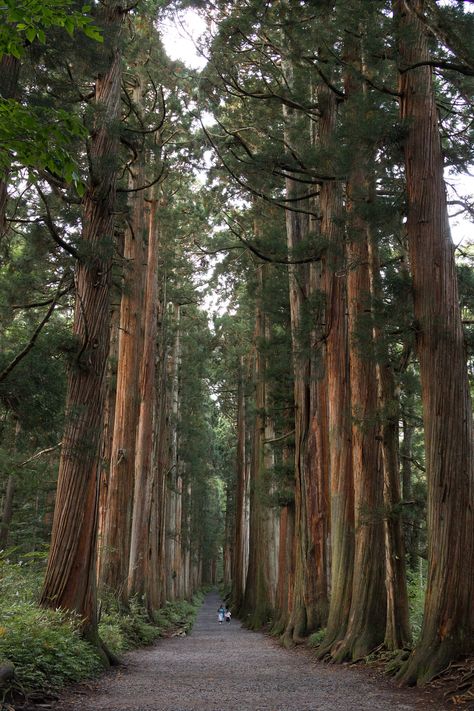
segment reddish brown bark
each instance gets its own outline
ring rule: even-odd
[[[370,146],[359,145],[354,152],[347,188],[348,235],[347,260],[349,267],[347,283],[350,345],[350,367],[352,430],[352,461],[354,478],[355,542],[354,569],[351,607],[346,635],[333,652],[333,657],[338,661],[363,657],[384,641],[386,614],[383,511],[383,474],[379,454],[378,430],[376,421],[377,403],[377,387],[371,328],[364,327],[364,322],[371,311],[368,247],[368,228],[363,210],[369,198],[368,161],[371,154]],[[358,75],[361,68],[360,58],[361,48],[353,36],[347,39],[346,56],[349,67],[345,79],[345,88],[347,96],[346,119],[355,125],[360,120],[359,105],[364,89]]]
[[[430,678],[455,658],[474,651],[474,473],[472,410],[468,385],[465,348],[459,305],[453,246],[449,229],[438,118],[430,67],[408,68],[430,60],[426,30],[416,14],[424,11],[424,0],[414,0],[410,3],[394,0],[393,7],[399,41],[401,115],[406,127],[404,146],[408,209],[407,230],[416,324],[416,342],[421,378],[428,492],[428,579],[422,633],[414,653],[402,671],[401,678],[408,682],[422,682]]]
[[[264,498],[268,493],[264,478],[265,400],[265,359],[261,351],[261,345],[265,336],[265,319],[262,303],[262,296],[264,280],[264,266],[259,266],[259,288],[257,297],[254,339],[255,346],[254,369],[255,395],[255,420],[253,424],[251,461],[250,466],[250,518],[249,541],[249,558],[243,605],[246,623],[252,628],[260,628],[269,620],[272,612],[269,573],[268,544],[269,546],[267,525],[268,513]]]
[[[148,246],[145,303],[144,310],[144,348],[141,360],[139,387],[140,400],[139,417],[136,441],[135,470],[135,479],[128,586],[128,594],[144,596],[148,586],[148,581],[153,578],[149,565],[150,542],[152,537],[157,536],[157,531],[151,528],[152,518],[152,505],[154,494],[156,471],[153,467],[153,450],[154,416],[156,404],[156,369],[157,341],[158,271],[158,247],[159,241],[157,220],[158,200],[153,198],[148,204]],[[155,599],[157,593],[153,592],[148,597]]]
[[[245,537],[246,528],[245,523],[246,468],[246,456],[245,452],[246,434],[245,401],[244,372],[244,358],[241,356],[239,364],[237,419],[236,491],[235,496],[235,529],[232,562],[232,607],[237,615],[240,610],[243,602],[246,573],[244,565]]]
[[[106,512],[103,537],[102,567],[100,573],[101,583],[114,591],[123,605],[127,605],[128,598],[127,589],[130,549],[135,467],[136,435],[139,411],[139,400],[138,383],[140,356],[143,350],[143,333],[142,322],[146,257],[144,252],[145,236],[144,216],[145,208],[143,191],[130,193],[130,222],[125,232],[124,245],[124,269],[120,316],[119,352],[118,357],[115,414]],[[130,186],[132,190],[144,184],[143,155],[139,154],[131,169]],[[142,89],[139,78],[135,78],[134,101],[139,105]]]
[[[278,550],[279,554],[278,559],[278,576],[276,592],[275,611],[275,621],[272,630],[272,634],[282,634],[285,630],[287,626],[292,605],[292,601],[291,597],[293,588],[294,566],[294,505],[292,501],[283,506],[280,511],[279,543]],[[291,456],[292,458],[292,454],[285,448],[284,458]]]
[[[168,363],[170,390],[170,415],[168,424],[169,450],[169,464],[166,474],[165,505],[165,560],[164,567],[166,600],[174,600],[177,596],[176,588],[178,572],[176,568],[176,558],[180,533],[177,516],[178,512],[178,501],[180,494],[179,485],[180,479],[179,466],[180,468],[178,441],[178,426],[180,406],[179,395],[179,388],[181,357],[181,333],[180,329],[181,309],[179,304],[174,304],[173,310],[174,316],[173,324],[174,330],[173,346]]]
[[[310,574],[310,566],[314,564],[314,559],[310,560],[311,555],[310,500],[307,493],[311,490],[312,483],[309,478],[308,462],[306,449],[309,433],[311,412],[310,373],[311,367],[306,340],[303,333],[303,305],[309,294],[309,269],[307,265],[293,265],[289,265],[289,292],[291,323],[292,357],[294,380],[295,422],[295,505],[294,552],[295,556],[294,579],[294,587],[291,596],[292,606],[284,638],[285,643],[290,644],[301,639],[307,635],[318,616],[314,606],[317,594],[314,588],[315,576]],[[286,228],[288,252],[292,257],[308,236],[308,217],[306,213],[286,210]],[[285,123],[285,139],[288,145],[292,145],[296,140],[297,130],[295,112],[284,105],[283,112]],[[288,176],[286,180],[287,199],[298,200],[298,207],[306,206],[308,201],[303,198],[304,190],[297,181]],[[293,81],[293,67],[288,63],[286,71],[290,85]]]
[[[354,549],[354,498],[351,444],[352,440],[346,284],[343,277],[345,264],[344,253],[344,232],[342,218],[342,186],[334,181],[322,183],[320,191],[321,234],[327,241],[328,247],[323,259],[325,281],[324,290],[326,298],[326,377],[327,383],[330,472],[331,548],[331,591],[329,611],[325,637],[318,651],[319,656],[325,656],[337,642],[344,637],[348,623],[351,603]],[[318,101],[320,108],[320,140],[322,145],[330,146],[336,126],[337,108],[335,93],[322,83],[318,88]]]
[[[100,441],[105,397],[105,373],[109,343],[109,308],[110,276],[114,218],[115,185],[117,174],[118,137],[114,125],[120,118],[121,60],[117,39],[124,16],[115,2],[106,5],[104,9],[108,40],[104,47],[109,53],[109,64],[96,81],[95,98],[99,116],[90,142],[91,180],[83,202],[82,260],[78,264],[76,275],[76,305],[73,330],[78,346],[76,362],[69,372],[66,410],[67,414],[60,464],[50,552],[41,599],[43,605],[75,611],[83,622],[84,633],[96,641],[96,551]]]
[[[411,640],[405,558],[405,549],[402,530],[399,453],[399,429],[400,409],[395,378],[389,354],[376,316],[373,330],[377,361],[376,366],[379,416],[381,420],[380,431],[384,477],[385,531],[386,585],[387,597],[387,617],[384,643],[386,648],[390,650],[400,649],[408,645]],[[371,290],[374,304],[382,302],[382,292],[380,282],[380,268],[377,244],[372,233],[369,239],[369,253]]]
[[[119,301],[111,306],[110,342],[106,381],[106,395],[104,409],[104,419],[101,449],[100,487],[99,503],[98,526],[97,570],[101,571],[103,548],[103,537],[106,513],[112,444],[116,394],[116,378],[118,351],[120,303]]]

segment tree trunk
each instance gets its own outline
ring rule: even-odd
[[[331,595],[326,633],[317,655],[323,657],[330,652],[334,644],[344,638],[348,624],[352,593],[354,546],[354,490],[352,466],[352,451],[350,383],[346,283],[343,277],[345,265],[344,252],[344,229],[342,225],[342,186],[334,181],[322,183],[320,191],[321,236],[327,240],[328,248],[323,258],[325,279],[326,311],[326,374],[328,398],[331,518]],[[330,146],[336,126],[337,114],[336,97],[330,88],[322,84],[318,87],[318,101],[320,108],[320,141],[322,146]]]
[[[7,547],[9,531],[13,513],[13,504],[15,488],[15,476],[11,474],[8,476],[3,504],[2,518],[0,525],[0,549],[4,549]]]
[[[278,561],[278,576],[276,592],[275,613],[275,621],[272,630],[272,634],[279,635],[283,634],[287,626],[292,605],[291,595],[293,590],[294,566],[294,502],[289,501],[280,510],[279,542],[278,549],[279,556]],[[285,447],[282,454],[283,462],[287,462],[294,459],[294,453]]]
[[[139,385],[140,403],[135,456],[135,478],[128,585],[128,596],[137,595],[143,597],[148,587],[148,581],[153,572],[149,570],[149,554],[152,536],[157,535],[155,530],[151,529],[156,470],[153,465],[154,416],[156,408],[156,367],[157,349],[158,271],[158,251],[159,237],[157,221],[158,200],[154,195],[148,204],[148,249],[144,314],[144,348],[141,361]]]
[[[79,345],[76,361],[69,371],[66,410],[66,422],[59,468],[51,547],[41,599],[41,605],[74,611],[82,621],[84,635],[97,643],[96,578],[96,549],[100,455],[99,449],[105,397],[105,374],[109,344],[109,296],[117,169],[118,137],[116,125],[120,118],[121,58],[118,41],[124,14],[114,1],[104,6],[106,37],[104,52],[109,52],[108,66],[96,81],[95,94],[97,117],[90,144],[91,180],[83,202],[82,258],[76,271],[76,304],[73,331]]]
[[[271,389],[266,375],[270,366],[270,359],[266,355],[264,359],[265,379],[265,421],[263,451],[263,459],[264,495],[266,502],[264,509],[264,515],[265,539],[267,543],[265,554],[266,561],[267,594],[269,607],[272,611],[275,609],[278,574],[279,544],[279,508],[272,503],[275,492],[274,476],[275,454],[271,442],[275,437],[274,423],[269,413],[271,406]],[[268,316],[264,315],[264,335],[266,345],[270,342],[271,335],[270,320]],[[268,264],[262,267],[262,277],[268,282]]]
[[[262,353],[262,342],[265,337],[265,319],[262,302],[264,279],[264,266],[259,266],[259,284],[256,305],[255,330],[254,338],[255,346],[254,372],[255,388],[255,419],[253,425],[252,448],[250,471],[250,520],[249,543],[249,558],[243,608],[246,625],[257,630],[269,621],[272,612],[269,573],[268,506],[266,499],[268,493],[265,481],[264,456],[266,388],[265,377],[265,359]]]
[[[400,678],[410,683],[427,681],[457,657],[474,652],[474,471],[472,411],[468,384],[465,347],[460,312],[453,246],[449,229],[437,111],[430,68],[426,66],[410,67],[430,60],[426,30],[416,14],[424,11],[424,0],[414,0],[410,3],[394,0],[393,7],[399,44],[401,115],[406,131],[404,145],[408,208],[407,229],[417,331],[416,342],[421,378],[428,490],[428,582],[421,638],[413,654],[401,671]]]
[[[246,436],[245,397],[244,374],[244,358],[240,357],[238,374],[237,431],[236,477],[235,512],[235,530],[232,563],[232,606],[234,613],[238,615],[243,603],[246,572],[244,565],[245,535],[245,508],[246,486],[246,454],[245,450]]]
[[[143,191],[130,193],[130,223],[125,232],[124,247],[124,258],[125,262],[122,289],[115,414],[107,504],[104,531],[101,583],[113,591],[125,608],[128,604],[127,582],[129,566],[135,466],[136,434],[139,411],[139,401],[138,382],[140,357],[143,350],[143,332],[142,323],[145,269],[146,260],[144,251],[145,237],[144,215],[145,207]],[[131,167],[130,188],[134,189],[144,184],[144,154],[140,152]],[[135,77],[133,98],[136,105],[140,104],[143,89],[139,77]]]
[[[352,415],[352,460],[354,477],[355,533],[355,551],[351,609],[345,637],[334,650],[333,657],[338,661],[363,657],[384,641],[386,621],[383,508],[383,474],[379,456],[378,430],[376,422],[377,398],[376,372],[371,329],[364,323],[371,311],[368,244],[368,228],[364,214],[369,195],[368,168],[367,163],[372,149],[367,145],[358,147],[355,151],[347,185],[348,240],[347,249],[348,276],[347,280],[350,345],[350,372]],[[346,40],[346,58],[349,68],[344,79],[347,97],[346,120],[354,125],[361,120],[359,105],[363,96],[364,88],[359,78],[361,69],[361,49],[355,36]]]
[[[107,504],[113,434],[113,428],[115,413],[117,364],[118,354],[119,328],[120,303],[117,299],[117,303],[111,305],[110,341],[106,380],[106,395],[104,409],[104,422],[102,435],[101,454],[100,485],[98,525],[97,571],[101,572],[104,548],[103,541]],[[100,586],[100,575],[97,580]]]
[[[309,486],[306,453],[310,424],[310,364],[303,332],[303,307],[308,298],[309,282],[309,270],[307,265],[289,265],[289,289],[294,387],[295,415],[295,553],[294,586],[290,616],[284,638],[285,643],[290,644],[301,640],[312,630],[308,625],[308,620],[313,620],[315,616],[312,609],[307,609],[306,601],[313,603],[316,596],[315,590],[310,588],[315,576],[308,575],[308,556],[311,545],[307,494]],[[306,213],[286,210],[286,228],[288,252],[291,257],[308,237],[308,217]],[[295,111],[283,105],[283,114],[285,122],[285,141],[290,146],[297,143],[298,126],[295,121]],[[297,200],[298,208],[308,204],[304,196],[304,189],[289,176],[286,180],[286,189],[287,199]],[[286,71],[289,84],[293,84],[293,68],[289,62]]]
[[[169,363],[170,357],[168,339],[167,278],[164,270],[163,277],[160,281],[160,295],[158,309],[158,328],[159,332],[158,347],[157,398],[156,430],[154,452],[155,467],[157,474],[157,484],[155,490],[155,505],[153,511],[158,527],[158,539],[156,543],[156,548],[152,548],[152,557],[155,561],[152,568],[159,574],[160,604],[166,602],[166,517],[168,473],[170,466],[170,449],[169,445],[170,429],[170,415],[171,409],[169,381]]]
[[[16,97],[18,90],[18,83],[20,71],[20,64],[19,60],[11,55],[3,55],[0,61],[0,98],[5,99],[12,99]],[[3,176],[0,180],[0,241],[7,231],[6,212],[8,198],[7,185],[7,177]]]
[[[171,404],[169,431],[169,437],[170,455],[165,494],[166,525],[165,536],[165,566],[166,600],[176,600],[176,578],[178,573],[175,568],[175,563],[178,533],[177,528],[178,492],[179,469],[180,463],[178,457],[179,388],[181,352],[180,315],[180,305],[175,303],[173,307],[174,319],[174,338],[172,352],[169,363],[170,398]]]
[[[384,342],[383,334],[377,320],[382,315],[376,313],[373,330],[376,353],[376,367],[379,413],[381,420],[380,432],[382,447],[382,456],[384,477],[386,585],[387,597],[387,617],[384,644],[387,649],[394,650],[403,648],[411,642],[404,542],[402,528],[399,453],[399,429],[400,409],[396,383],[389,352]],[[369,240],[369,254],[372,301],[374,305],[382,303],[382,291],[380,283],[380,268],[377,243],[371,232]]]
[[[407,562],[409,570],[413,571],[417,570],[419,555],[418,543],[419,539],[419,530],[414,515],[409,513],[410,509],[414,506],[412,481],[413,471],[412,463],[413,453],[413,442],[414,426],[404,417],[402,421],[403,438],[400,447],[402,482],[402,494],[404,506],[404,543],[407,554]]]

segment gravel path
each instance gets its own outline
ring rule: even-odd
[[[428,709],[437,711],[445,708],[441,702],[428,695],[413,690],[399,689],[390,682],[365,670],[315,663],[306,652],[287,651],[265,635],[242,629],[238,621],[219,625],[217,621],[218,595],[213,592],[207,596],[190,636],[159,640],[155,647],[134,651],[126,656],[127,668],[109,672],[87,690],[83,688],[63,697],[55,707],[55,711],[190,711],[417,711]]]

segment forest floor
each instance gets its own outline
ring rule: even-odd
[[[400,689],[394,682],[367,668],[328,665],[314,661],[309,652],[299,649],[286,651],[273,639],[263,634],[243,629],[237,620],[220,625],[217,621],[217,610],[220,600],[217,593],[210,593],[205,600],[192,631],[188,636],[161,639],[154,646],[128,653],[125,658],[125,666],[111,671],[98,680],[66,692],[52,708],[56,711],[388,711],[438,711],[448,707],[429,690]]]

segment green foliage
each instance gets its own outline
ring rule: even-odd
[[[151,644],[160,634],[160,629],[151,624],[146,610],[140,605],[136,599],[131,599],[130,608],[128,612],[120,612],[118,606],[110,606],[102,613],[99,625],[99,634],[107,646],[116,654],[141,646]]]
[[[24,53],[26,45],[37,41],[44,45],[46,41],[45,30],[55,27],[64,28],[72,38],[76,29],[83,32],[86,36],[97,41],[102,41],[102,36],[100,30],[94,23],[90,13],[91,5],[84,5],[81,10],[75,9],[75,0],[49,0],[45,2],[41,0],[4,0],[0,9],[0,59],[5,53],[20,58]]]
[[[76,616],[59,610],[43,609],[36,603],[41,586],[45,553],[24,554],[18,562],[10,561],[19,555],[17,548],[0,553],[0,663],[11,662],[15,667],[15,679],[12,683],[14,689],[26,693],[38,690],[49,692],[70,683],[94,676],[100,672],[102,665],[98,652],[80,636],[80,621]],[[202,599],[202,594],[197,593],[191,602],[183,601],[168,603],[156,613],[153,623],[142,604],[136,599],[131,599],[129,609],[126,613],[120,612],[118,603],[110,596],[105,596],[99,629],[100,636],[111,650],[117,654],[130,649],[152,643],[156,638],[170,630],[178,628],[187,631],[191,628]]]
[[[307,644],[310,647],[318,647],[324,639],[326,631],[326,628],[323,628],[319,630],[310,635]]]
[[[426,572],[423,571],[427,564],[422,560],[420,571],[416,572],[411,571],[407,571],[410,623],[414,643],[416,643],[420,636],[423,619],[424,606],[426,590]]]
[[[39,170],[47,169],[54,175],[62,177],[69,183],[74,185],[79,193],[83,195],[84,187],[80,177],[77,161],[70,148],[77,139],[84,139],[88,133],[79,118],[68,111],[42,107],[24,106],[13,99],[0,99],[0,173],[5,174],[13,161],[27,167]]]
[[[69,683],[93,676],[101,670],[101,662],[97,653],[90,644],[81,638],[79,630],[79,618],[58,610],[42,609],[35,600],[41,584],[41,575],[35,560],[12,564],[3,554],[0,558],[0,663],[8,661],[15,665],[15,675],[14,688],[26,693],[36,690],[51,691]]]
[[[138,647],[151,644],[155,640],[170,630],[178,628],[186,632],[191,629],[198,609],[202,601],[202,594],[197,593],[191,602],[184,600],[168,602],[161,608],[153,613],[153,620],[138,599],[134,598],[130,600],[129,609],[125,612],[120,610],[118,602],[110,595],[105,596],[102,603],[102,611],[99,626],[99,634],[109,649],[116,654]]]

